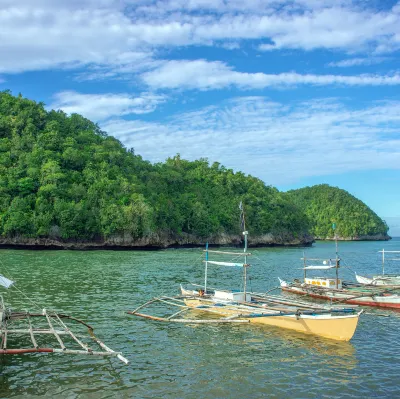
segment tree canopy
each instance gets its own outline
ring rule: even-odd
[[[287,192],[288,198],[305,212],[309,220],[311,234],[318,238],[331,238],[335,235],[331,224],[336,223],[336,232],[338,236],[346,238],[351,238],[363,236],[386,235],[388,231],[388,226],[382,219],[361,201],[342,189],[323,184],[307,187]]]
[[[318,236],[328,235],[328,225],[333,217],[340,218],[343,230],[352,234],[386,232],[388,227],[365,205],[341,190],[322,186],[282,193],[275,188],[264,184],[260,179],[227,169],[218,163],[209,164],[207,159],[192,161],[182,159],[179,154],[162,163],[152,164],[125,147],[116,139],[108,135],[93,122],[77,114],[68,115],[61,111],[46,111],[43,104],[4,91],[0,93],[0,236],[8,237],[50,238],[60,240],[103,240],[109,237],[122,236],[135,240],[160,234],[172,236],[190,235],[203,238],[225,233],[240,234],[238,205],[241,200],[245,204],[247,223],[253,235],[289,233],[294,237],[306,234],[310,228]]]

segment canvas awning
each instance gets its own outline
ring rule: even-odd
[[[14,282],[5,277],[1,275],[0,276],[0,285],[1,285],[6,288],[9,288],[13,283],[14,285]]]

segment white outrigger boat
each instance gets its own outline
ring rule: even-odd
[[[400,296],[395,292],[400,290],[400,285],[391,285],[390,287],[368,286],[354,284],[342,282],[339,278],[340,259],[338,255],[337,240],[336,241],[336,255],[334,259],[305,258],[305,254],[302,259],[304,263],[303,269],[304,273],[303,282],[296,280],[290,283],[279,278],[281,289],[284,291],[313,298],[328,300],[332,302],[387,308],[400,308]],[[330,270],[335,269],[336,273],[336,277],[308,277],[307,272],[311,270]],[[306,261],[322,261],[323,265],[307,265]]]
[[[181,295],[170,297],[164,296],[154,298],[132,311],[128,311],[129,314],[158,321],[194,324],[207,323],[254,323],[283,328],[336,340],[349,341],[354,335],[361,312],[351,307],[325,306],[296,301],[291,301],[281,297],[249,292],[247,290],[247,278],[249,265],[247,259],[252,254],[247,252],[247,243],[248,231],[243,231],[245,247],[243,252],[228,252],[217,250],[209,250],[207,244],[205,252],[205,277],[204,286],[193,284],[190,289],[181,286]],[[243,271],[243,290],[238,291],[218,289],[210,289],[207,285],[207,273],[209,265],[232,267],[240,267]],[[179,310],[168,315],[158,316],[143,313],[139,313],[143,308],[160,304],[179,308]],[[209,260],[209,253],[221,255],[230,255],[236,258],[229,262]],[[215,316],[211,318],[204,318],[205,314]],[[190,314],[194,317],[188,318],[183,316]],[[239,257],[244,260],[240,262],[236,261]],[[166,309],[162,309],[164,314]]]
[[[116,352],[107,346],[95,336],[93,329],[90,325],[83,321],[68,315],[42,309],[41,312],[15,311],[6,306],[2,297],[0,294],[0,355],[14,355],[48,353],[54,353],[76,355],[86,355],[100,357],[115,357],[127,365],[130,362],[120,352]],[[0,275],[0,285],[6,288],[12,288],[14,284],[12,280]],[[87,330],[89,336],[87,338],[80,333],[73,332],[69,326],[73,324]],[[97,348],[93,349],[89,345],[90,342],[96,343]]]
[[[357,282],[364,285],[383,286],[389,286],[400,285],[400,274],[385,274],[385,261],[400,261],[400,258],[385,258],[385,254],[400,254],[400,251],[385,251],[384,249],[379,253],[382,253],[382,275],[374,275],[371,277],[358,275],[356,272],[355,275]]]

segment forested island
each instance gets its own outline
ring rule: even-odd
[[[218,163],[210,164],[206,158],[188,162],[177,155],[161,163],[152,164],[100,129],[98,125],[77,114],[68,115],[61,111],[46,111],[43,104],[4,91],[0,93],[0,246],[50,248],[163,248],[171,246],[190,246],[203,245],[206,241],[216,245],[235,245],[241,242],[238,205],[241,200],[245,207],[250,245],[309,245],[316,239],[333,238],[332,221],[338,225],[336,232],[341,239],[389,239],[387,224],[363,203],[343,190],[325,185],[316,186],[282,193],[257,178],[227,169]]]

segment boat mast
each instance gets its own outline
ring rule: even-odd
[[[206,243],[205,260],[205,277],[204,290],[204,294],[208,293],[207,292],[207,280],[208,262],[208,242]]]
[[[243,281],[244,300],[246,300],[247,282],[247,259],[248,235],[248,231],[246,230],[244,209],[242,201],[241,201],[239,205],[239,209],[241,210],[241,227],[243,228],[244,242],[244,254],[245,252],[244,259],[244,283]]]
[[[243,233],[245,241],[244,254],[245,252],[244,259],[244,299],[246,302],[246,297],[247,279],[247,241],[248,231],[245,230]]]
[[[337,235],[335,231],[336,227],[336,225],[334,222],[332,225],[332,228],[334,232],[335,241],[336,253],[336,264],[335,262],[336,270],[336,289],[338,289],[338,282],[339,278],[338,274],[339,264],[340,260],[338,256],[338,244]]]
[[[382,253],[382,275],[384,275],[384,269],[385,255],[385,251],[383,248]]]

